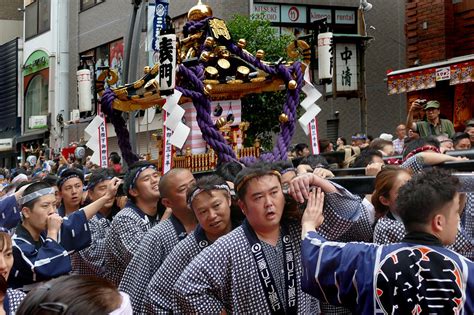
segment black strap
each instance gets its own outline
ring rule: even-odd
[[[286,305],[286,313],[281,297],[279,297],[275,281],[271,273],[259,239],[247,220],[243,220],[242,227],[251,247],[251,252],[257,265],[259,279],[264,290],[266,299],[272,314],[293,314],[297,313],[297,291],[296,268],[294,260],[295,257],[289,233],[287,231],[286,227],[281,226],[283,244],[284,258],[285,289],[287,298]]]
[[[200,250],[202,250],[201,251],[212,243],[207,238],[205,234],[205,232],[199,224],[198,224],[195,229],[194,234]]]
[[[177,235],[179,241],[180,241],[187,237],[187,233],[182,223],[173,215],[171,215],[170,218],[170,220],[174,228]]]

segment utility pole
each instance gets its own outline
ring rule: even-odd
[[[367,118],[368,112],[367,108],[366,83],[365,60],[365,55],[366,43],[361,43],[360,55],[360,86],[361,84],[359,101],[360,107],[361,130],[366,136],[368,132],[368,125]]]
[[[132,0],[132,6],[133,4],[127,39],[125,49],[125,53],[123,73],[122,82],[132,82],[137,79],[137,75],[139,51],[139,45],[141,28],[140,26],[143,19],[144,10],[145,6],[141,0]],[[135,111],[128,113],[129,123],[130,144],[133,152],[137,152],[136,130],[135,126],[136,122],[135,115]]]

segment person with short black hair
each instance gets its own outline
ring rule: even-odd
[[[39,282],[48,280],[69,273],[72,269],[69,255],[90,245],[91,235],[88,222],[109,200],[114,198],[121,180],[115,178],[109,186],[105,195],[93,203],[65,217],[60,216],[56,211],[56,200],[53,188],[44,182],[35,182],[27,187],[18,202],[21,206],[22,222],[17,225],[15,233],[12,238],[14,243],[13,252],[15,260],[13,270],[8,280],[10,286],[17,288],[21,287],[23,291],[28,291]]]
[[[191,185],[187,192],[187,202],[189,206],[193,211],[199,223],[195,230],[187,237],[176,245],[151,280],[146,291],[146,296],[144,301],[147,314],[156,314],[162,312],[177,312],[176,300],[170,287],[173,286],[186,267],[192,260],[197,255],[203,250],[212,244],[220,237],[228,233],[232,230],[231,214],[231,200],[230,189],[225,180],[217,175],[210,175],[199,178],[196,183]]]
[[[196,219],[186,200],[187,189],[196,181],[189,169],[177,168],[173,168],[162,177],[159,184],[159,191],[161,195],[161,201],[163,205],[172,210],[171,216],[149,230],[142,240],[126,269],[121,280],[119,288],[130,295],[133,308],[135,313],[142,313],[145,294],[148,286],[153,276],[171,251],[178,243],[186,238],[188,234],[194,230],[197,224]]]
[[[464,132],[457,132],[452,136],[453,144],[455,150],[467,150],[471,149],[471,145],[470,138],[469,134],[468,134]]]
[[[299,255],[300,243],[299,238],[300,224],[288,215],[281,183],[281,176],[271,163],[257,163],[241,170],[236,178],[235,185],[240,207],[246,216],[246,220],[238,227],[228,234],[220,238],[211,246],[202,251],[186,268],[174,286],[177,301],[178,313],[220,313],[224,310],[228,313],[253,313],[257,312],[268,313],[280,310],[287,313],[319,313],[316,301],[303,294],[300,289],[301,274]],[[290,184],[290,190],[315,182],[330,194],[326,209],[334,226],[326,225],[321,229],[331,238],[337,238],[351,227],[356,219],[364,216],[360,198],[348,194],[346,190],[312,174],[304,174],[293,179]],[[267,290],[265,283],[272,283],[274,290]],[[295,200],[301,203],[303,196],[294,195]]]
[[[126,293],[119,292],[113,284],[103,279],[91,276],[86,276],[73,275],[69,276],[63,276],[40,285],[29,293],[17,311],[16,315],[53,314],[71,315],[82,314],[132,314],[132,310],[129,298]]]
[[[322,153],[326,152],[330,152],[334,151],[334,147],[330,140],[328,139],[322,139],[318,140],[319,151]]]
[[[220,314],[223,310],[227,313],[253,313],[258,312],[267,313],[279,311],[290,313],[315,313],[319,312],[316,300],[302,293],[300,286],[301,272],[299,254],[300,243],[298,239],[299,225],[294,222],[281,222],[285,200],[281,187],[280,174],[268,164],[258,164],[244,168],[236,177],[235,186],[240,206],[247,218],[241,225],[230,233],[220,238],[211,246],[200,252],[184,271],[174,286],[177,301],[178,313]],[[269,285],[265,286],[263,275],[272,275],[268,280]]]
[[[304,143],[298,143],[294,148],[296,155],[296,157],[305,157],[309,155],[310,153],[308,145]]]
[[[109,156],[109,161],[108,159],[109,167],[111,167],[115,174],[115,175],[119,175],[121,173],[122,169],[121,163],[121,159],[120,155],[116,152],[111,152]]]
[[[474,310],[474,276],[474,263],[463,256],[442,246],[454,243],[460,220],[459,213],[459,180],[444,170],[434,169],[416,175],[400,188],[397,200],[397,211],[408,233],[400,243],[389,245],[378,245],[359,243],[342,243],[328,242],[315,231],[323,220],[322,212],[324,196],[320,192],[310,200],[302,219],[302,260],[304,273],[309,276],[302,279],[303,290],[315,297],[325,300],[334,305],[343,305],[356,314],[393,313],[407,314],[416,313],[428,313],[473,314]]]
[[[71,256],[72,268],[72,274],[87,275],[104,276],[105,273],[106,237],[110,229],[110,225],[112,220],[112,215],[115,215],[118,210],[115,206],[115,198],[104,204],[101,208],[89,221],[89,226],[92,240],[90,246],[76,253]],[[111,183],[114,175],[112,170],[107,168],[100,168],[102,169],[93,170],[89,178],[87,189],[88,189],[88,202],[94,202],[103,197],[107,192],[107,188]]]
[[[371,164],[376,163],[384,164],[383,155],[382,153],[377,150],[371,149],[367,149],[360,152],[362,153],[356,158],[352,167],[357,168],[361,167],[365,167]]]
[[[106,278],[118,286],[125,270],[132,258],[136,254],[143,239],[146,234],[151,228],[159,223],[159,219],[157,216],[157,205],[160,198],[159,184],[160,180],[160,174],[155,165],[148,162],[140,161],[130,166],[124,178],[123,189],[128,197],[128,201],[125,207],[115,216],[106,239]]]
[[[58,179],[57,185],[62,202],[58,209],[59,215],[64,217],[80,209],[82,204],[83,198],[84,176],[83,172],[81,170],[74,168],[68,168],[62,172]]]

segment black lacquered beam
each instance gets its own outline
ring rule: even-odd
[[[330,178],[329,180],[342,186],[351,192],[351,193],[360,195],[367,194],[372,194],[374,190],[375,184],[375,176],[345,176],[343,177],[338,177]],[[457,190],[460,192],[474,192],[474,174],[470,173],[454,173],[454,175],[458,177],[461,183],[461,187]]]
[[[469,159],[474,159],[474,149],[469,149],[471,150],[456,150],[446,151],[444,154],[451,156],[458,157],[466,157]],[[382,158],[385,160],[395,159],[402,160],[404,156],[400,155],[396,155],[398,156],[390,156]]]
[[[464,161],[451,161],[436,165],[439,168],[455,170],[462,172],[474,172],[474,160],[468,160]],[[343,168],[339,169],[335,169],[331,170],[336,177],[343,176],[361,176],[365,175],[365,168]]]

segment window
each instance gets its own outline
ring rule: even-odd
[[[332,143],[336,143],[337,137],[338,139],[339,125],[339,119],[329,119],[331,120],[327,120],[327,139],[329,139]]]
[[[80,3],[80,10],[83,11],[88,9],[96,5],[105,1],[106,0],[81,0]]]
[[[40,74],[36,74],[31,80],[28,85],[25,97],[25,121],[24,123],[26,132],[41,128],[41,126],[34,128],[30,128],[29,120],[31,116],[39,116],[48,115],[48,81]]]
[[[40,34],[41,34],[50,30],[50,0],[37,0],[32,2],[25,7],[25,38],[28,39]]]

